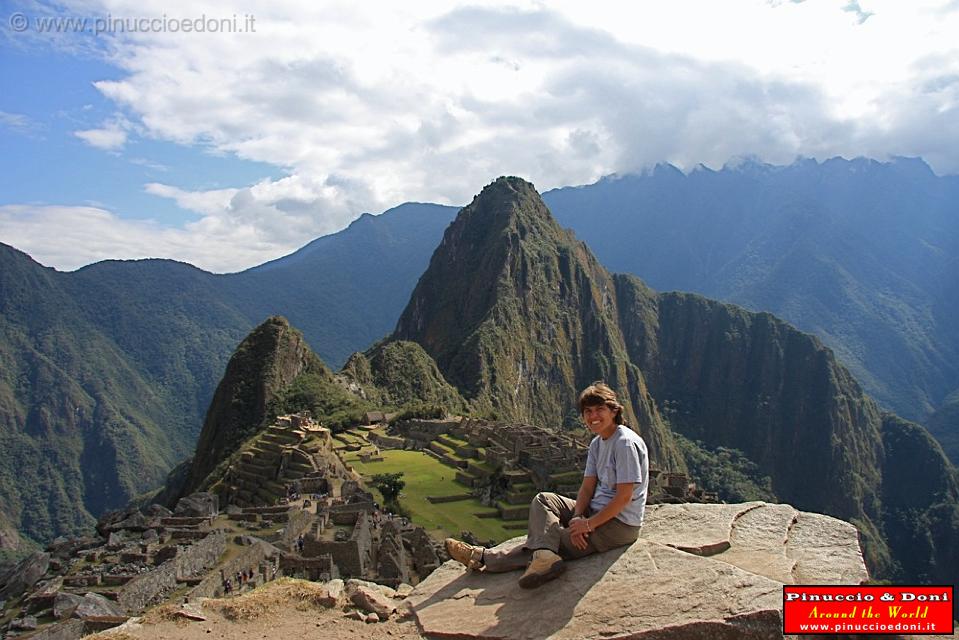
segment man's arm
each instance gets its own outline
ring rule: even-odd
[[[585,538],[597,528],[618,515],[632,499],[634,483],[621,483],[616,485],[616,493],[612,500],[598,513],[588,518],[571,519],[569,527],[572,542],[577,548],[585,549],[586,545]],[[577,508],[580,503],[577,499]]]
[[[571,543],[576,547],[580,549],[586,549],[588,544],[585,533],[585,527],[573,528],[576,522],[585,523],[585,515],[588,510],[590,502],[594,494],[598,481],[597,476],[585,476],[577,495],[576,503],[574,509],[574,515],[569,524],[571,532]]]
[[[621,483],[616,485],[616,493],[612,500],[598,513],[590,517],[587,521],[590,531],[594,530],[620,514],[625,507],[629,504],[633,497],[633,491],[636,483]]]
[[[584,476],[583,481],[578,491],[576,502],[574,509],[574,517],[583,517],[587,512],[598,482],[597,476]]]

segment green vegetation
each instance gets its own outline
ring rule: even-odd
[[[931,433],[941,444],[944,452],[955,465],[959,466],[959,388],[946,397],[941,406],[926,420],[925,424]]]
[[[747,458],[740,450],[724,447],[708,448],[704,443],[688,439],[677,433],[675,437],[685,458],[692,477],[704,489],[717,492],[721,500],[728,502],[764,501],[777,502],[776,497],[772,490],[770,477],[761,473],[757,465]]]
[[[343,459],[365,477],[371,479],[377,474],[404,473],[408,483],[398,499],[415,523],[426,528],[437,540],[449,536],[459,536],[462,531],[468,530],[483,540],[491,539],[500,542],[518,535],[515,531],[505,530],[503,521],[496,518],[477,518],[475,513],[497,513],[496,509],[484,506],[476,499],[434,504],[427,500],[427,496],[446,496],[465,493],[466,489],[454,480],[456,471],[423,452],[394,450],[382,451],[383,462],[362,463],[357,456],[347,455]]]
[[[362,401],[350,394],[325,371],[309,370],[298,376],[291,385],[280,394],[272,412],[274,416],[289,413],[308,411],[315,419],[335,432],[342,432],[351,426],[363,423],[366,412],[372,409],[371,405]]]
[[[397,414],[393,421],[413,419],[441,419],[447,416],[450,412],[445,406],[433,403],[419,402],[413,402],[405,405]]]
[[[0,242],[0,487],[0,511],[19,532],[45,543],[59,535],[84,533],[100,514],[162,484],[167,471],[192,454],[211,399],[235,345],[259,322],[280,310],[290,315],[326,361],[339,366],[350,353],[387,334],[457,208],[426,204],[407,204],[380,216],[367,216],[344,231],[321,239],[293,255],[241,273],[216,275],[170,260],[105,261],[66,273],[43,267],[21,252]],[[352,417],[330,416],[331,421],[345,423]]]
[[[372,477],[371,484],[382,496],[384,505],[389,509],[396,511],[398,506],[398,498],[401,492],[406,486],[405,480],[403,480],[404,472],[396,472],[392,473],[383,473],[377,474]]]
[[[462,413],[466,408],[466,404],[457,390],[448,383],[440,372],[436,363],[418,343],[405,341],[379,342],[365,353],[354,353],[343,368],[343,374],[348,376],[363,388],[366,397],[379,406],[402,409],[403,417],[441,418],[450,413]]]

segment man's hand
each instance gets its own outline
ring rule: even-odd
[[[581,550],[585,550],[588,545],[588,537],[591,532],[586,518],[582,516],[578,516],[570,520],[569,526],[570,536],[570,540],[574,547]]]

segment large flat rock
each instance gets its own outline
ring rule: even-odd
[[[782,638],[782,584],[787,583],[859,583],[867,577],[854,526],[832,518],[799,512],[788,506],[757,502],[737,505],[650,505],[641,538],[630,547],[570,562],[565,575],[533,591],[518,588],[519,571],[502,574],[469,573],[456,562],[446,562],[417,587],[409,598],[419,626],[426,637],[495,639],[580,638]],[[524,538],[517,538],[503,545],[521,544]]]
[[[799,511],[788,505],[752,502],[732,505],[682,504],[649,505],[641,537],[682,550],[733,564],[748,571],[788,584],[858,584],[864,582],[868,577],[856,529],[853,525],[829,516]]]
[[[447,562],[421,583],[409,598],[423,633],[431,637],[534,639],[631,638],[716,638],[727,637],[764,638],[781,636],[781,583],[743,571],[733,565],[717,562],[642,539],[626,550],[613,551],[573,562],[563,576],[535,590],[521,590],[517,585],[518,572],[499,574],[466,573],[458,563]]]

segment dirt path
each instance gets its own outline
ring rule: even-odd
[[[204,622],[168,621],[89,636],[90,640],[255,640],[261,639],[280,640],[350,640],[354,639],[391,640],[418,640],[422,638],[412,620],[368,623],[348,618],[343,610],[321,610],[301,611],[294,609],[263,619],[240,621],[232,621],[212,612]]]
[[[412,618],[400,619],[395,613],[388,621],[369,623],[354,618],[349,605],[342,602],[335,608],[323,606],[325,592],[320,584],[296,580],[283,579],[266,585],[252,592],[231,598],[206,599],[183,608],[177,605],[163,605],[147,612],[139,622],[91,636],[87,640],[259,640],[347,640],[365,638],[377,640],[421,640],[421,636]],[[182,616],[183,610],[203,619],[195,620]],[[402,611],[402,600],[396,602]]]

